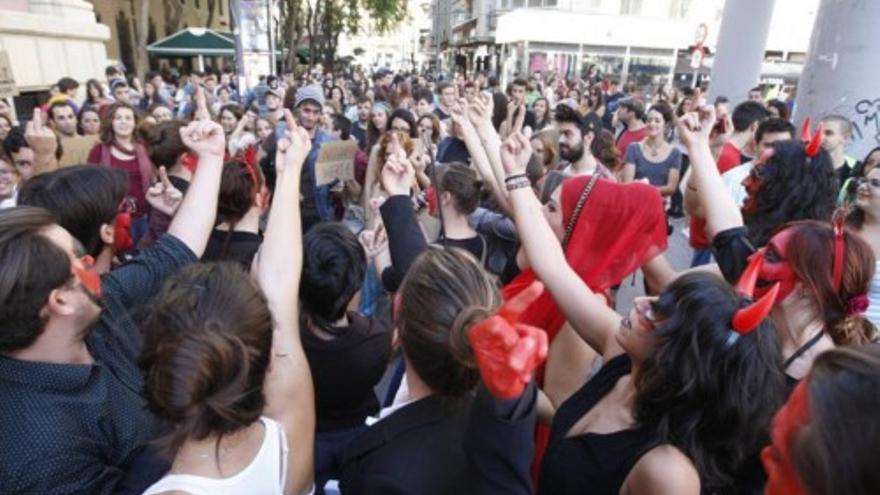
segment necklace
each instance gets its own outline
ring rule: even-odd
[[[647,150],[650,157],[656,157],[660,155],[660,151],[663,147],[663,143],[657,146],[652,146],[647,139],[643,144],[645,149]]]

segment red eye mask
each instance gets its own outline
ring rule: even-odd
[[[100,300],[102,295],[101,280],[99,275],[95,272],[77,268],[73,268],[74,274],[88,292],[91,295],[98,300]]]
[[[436,190],[434,186],[429,186],[425,191],[425,197],[427,202],[429,215],[433,216],[437,216],[437,195]]]
[[[790,263],[784,259],[771,261],[766,259],[768,247],[763,247],[751,256],[760,256],[765,258],[759,273],[758,284],[755,290],[755,296],[760,298],[770,290],[775,282],[780,282],[780,290],[773,305],[779,304],[794,290],[797,278]],[[771,240],[775,250],[781,258],[786,256],[787,246],[792,233],[789,228],[776,234]]]
[[[521,395],[527,384],[531,381],[534,371],[546,358],[548,350],[547,334],[544,330],[516,322],[519,316],[543,291],[543,285],[537,281],[503,305],[496,314],[472,327],[468,334],[468,339],[476,358],[483,382],[493,396],[502,399],[512,399]]]

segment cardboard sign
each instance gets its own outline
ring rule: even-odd
[[[337,179],[343,182],[354,179],[354,159],[358,148],[356,140],[330,142],[322,144],[316,161],[315,170],[316,185],[323,185],[328,184]]]
[[[0,98],[5,98],[13,96],[17,96],[19,92],[13,76],[12,67],[7,54],[5,51],[0,51]]]

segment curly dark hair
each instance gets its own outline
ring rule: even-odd
[[[787,391],[782,368],[782,360],[775,330],[771,322],[765,320],[757,329],[732,341],[730,322],[735,311],[749,303],[719,277],[707,273],[691,273],[678,278],[654,303],[654,309],[660,320],[655,330],[660,346],[642,365],[635,377],[636,394],[635,415],[638,422],[651,428],[659,442],[673,445],[689,457],[699,472],[704,493],[730,489],[756,458],[761,448],[769,443],[768,429],[775,412],[784,401]]]
[[[810,158],[805,155],[804,144],[793,141],[775,142],[773,155],[765,164],[753,167],[750,176],[760,184],[754,198],[754,208],[743,210],[744,221],[749,230],[749,237],[755,246],[762,246],[767,243],[775,230],[784,223],[797,220],[830,220],[836,206],[836,200],[839,186],[829,154],[821,148],[815,157]]]

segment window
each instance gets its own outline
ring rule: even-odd
[[[669,16],[674,19],[682,19],[686,18],[690,9],[692,1],[690,0],[670,0],[670,7]]]
[[[632,15],[636,16],[641,15],[642,9],[642,0],[621,0],[620,15]]]

